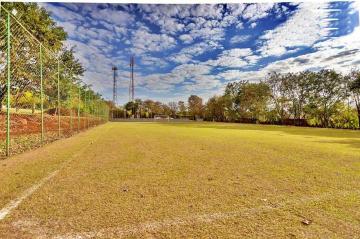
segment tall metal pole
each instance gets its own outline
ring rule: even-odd
[[[42,44],[40,44],[40,92],[41,110],[41,143],[43,143],[44,137],[44,114],[43,105],[44,101],[43,90],[43,65],[42,48]]]
[[[58,137],[60,137],[61,133],[61,123],[60,119],[61,121],[60,108],[60,64],[58,59],[58,70],[57,85],[57,89],[58,111]]]
[[[72,135],[73,129],[73,121],[72,112],[73,114],[72,109],[72,99],[73,101],[72,96],[72,84],[70,87],[70,95],[69,93],[70,101],[70,132]]]
[[[7,16],[7,78],[6,85],[7,89],[6,100],[7,113],[6,122],[6,156],[10,156],[10,92],[11,86],[10,88],[11,80],[11,59],[10,61],[11,55],[11,40],[10,33],[11,35],[10,26],[10,13],[8,13]]]
[[[113,101],[114,107],[117,103],[117,85],[116,76],[116,72],[118,69],[118,68],[114,66],[113,68],[112,66],[113,74]]]
[[[134,100],[134,58],[132,55],[131,60],[131,99],[133,103]]]
[[[79,86],[78,91],[78,108],[77,112],[78,120],[78,131],[80,131],[80,108],[81,94],[81,89]]]
[[[90,107],[89,109],[90,101],[87,93],[86,95],[86,100],[88,104],[88,106],[87,104],[89,111],[88,109],[88,114],[86,118],[87,124],[87,128],[89,128],[89,119]]]
[[[84,121],[84,130],[86,127],[87,122],[86,109],[86,102],[87,104],[86,99],[86,97],[87,93],[85,88],[84,95],[84,112],[83,110],[84,114],[84,118],[85,116]]]
[[[132,117],[135,117],[134,102],[134,58],[135,57],[131,56],[130,61],[130,78],[129,95],[129,102],[130,100],[133,104],[132,105]]]

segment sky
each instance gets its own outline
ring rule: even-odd
[[[164,102],[186,100],[193,93],[206,100],[213,95],[221,95],[227,83],[240,80],[255,82],[263,80],[269,72],[274,71],[283,73],[307,70],[333,69],[345,73],[356,67],[360,68],[360,51],[359,2],[314,2],[299,3],[208,4],[194,5],[117,4],[73,3],[40,3],[50,12],[53,19],[69,33],[66,45],[75,47],[76,56],[84,66],[86,70],[83,80],[108,99],[112,99],[112,66],[118,66],[118,104],[123,104],[129,100],[128,90],[130,75],[130,56],[135,56],[135,98],[158,100]]]

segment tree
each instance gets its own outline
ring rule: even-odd
[[[239,81],[237,82],[229,83],[226,87],[224,96],[228,98],[231,101],[224,101],[228,102],[227,109],[232,120],[235,120],[239,118],[247,118],[256,119],[265,118],[266,107],[270,97],[270,89],[267,84],[262,82],[258,83],[250,83],[246,81]]]
[[[270,96],[270,90],[267,84],[262,82],[258,83],[247,83],[241,85],[240,102],[240,114],[242,117],[254,119],[258,120],[262,119],[263,121],[265,118],[266,109]]]
[[[175,118],[178,111],[178,106],[176,102],[169,102],[168,104],[170,111],[170,115],[174,118]]]
[[[12,64],[12,73],[11,90],[13,95],[17,98],[21,97],[25,91],[31,91],[38,94],[40,85],[39,81],[40,77],[39,71],[40,65],[39,53],[40,45],[35,41],[31,37],[23,28],[19,27],[15,28],[16,25],[13,24],[13,30],[16,29],[12,34],[13,41],[12,42],[11,60]],[[51,57],[45,49],[49,49],[57,54],[60,50],[66,37],[66,32],[51,19],[49,14],[44,8],[40,7],[35,3],[9,3],[2,3],[2,6],[10,12],[15,9],[17,13],[16,15],[27,28],[44,46],[44,55],[43,59],[44,67],[44,77],[48,77],[54,75],[54,70],[49,75],[49,69],[53,69],[57,61],[55,57]],[[0,75],[0,103],[4,100],[7,90],[5,82],[6,79],[4,71]],[[0,30],[1,32],[5,32],[5,25],[1,23]],[[2,45],[4,45],[6,38],[1,38]],[[6,57],[4,54],[2,57]]]
[[[289,111],[290,115],[293,115],[294,120],[294,124],[300,124],[300,121],[305,117],[305,113],[304,108],[308,100],[309,96],[309,92],[311,92],[311,82],[314,82],[317,74],[313,72],[307,71],[297,73],[289,73],[284,76],[285,80],[283,81],[285,94],[287,99],[291,103],[289,106]]]
[[[182,116],[186,116],[187,114],[187,109],[184,102],[182,101],[178,101],[178,107],[179,115]]]
[[[129,112],[129,116],[135,116],[136,114],[139,110],[139,101],[135,101],[137,100],[133,101],[130,101],[125,104],[124,108]]]
[[[337,109],[337,105],[345,99],[346,95],[346,85],[344,85],[345,81],[344,77],[341,74],[337,73],[333,70],[322,70],[316,74],[314,78],[313,76],[308,82],[308,86],[309,92],[308,96],[309,100],[309,104],[307,106],[307,110],[309,114],[313,117],[318,118],[322,127],[333,127],[330,120],[333,115],[336,114]]]
[[[288,118],[288,112],[289,100],[287,97],[285,88],[287,77],[278,73],[274,72],[270,72],[268,76],[265,81],[268,85],[270,89],[271,93],[272,104],[273,104],[275,111],[278,115],[278,119],[282,122],[287,118]]]
[[[27,91],[17,100],[17,104],[16,105],[22,108],[29,109],[31,109],[33,114],[35,113],[35,111],[36,105],[40,103],[40,98],[33,94],[32,92]]]
[[[205,111],[204,116],[206,120],[216,121],[220,121],[222,122],[227,120],[226,114],[227,98],[224,96],[212,96],[207,102],[205,106]]]
[[[360,71],[358,70],[352,70],[352,71],[348,77],[349,81],[349,83],[348,85],[351,98],[354,100],[357,112],[358,120],[360,123]]]
[[[191,115],[194,119],[197,119],[198,117],[202,117],[203,105],[202,100],[203,99],[198,96],[194,95],[191,95],[188,99],[188,103],[189,111]]]
[[[226,97],[229,104],[227,104],[226,109],[228,116],[231,121],[235,121],[236,120],[240,117],[240,109],[241,93],[242,85],[247,83],[245,82],[247,81],[240,81],[236,82],[228,83],[225,88],[224,97]]]

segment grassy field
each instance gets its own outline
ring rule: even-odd
[[[241,238],[358,238],[360,234],[360,131],[235,124],[199,123],[107,123],[73,137],[55,142],[33,151],[0,161],[0,210],[35,185],[40,185],[30,194],[0,222],[0,238]]]

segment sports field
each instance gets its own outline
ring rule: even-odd
[[[107,123],[64,140],[60,140],[33,151],[0,161],[0,238],[242,238],[319,238],[357,238],[360,234],[360,131],[235,124],[205,123]]]

